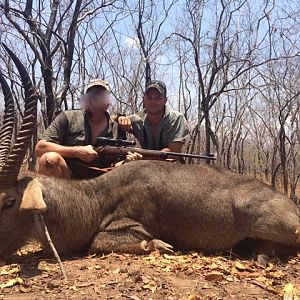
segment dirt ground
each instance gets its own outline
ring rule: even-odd
[[[300,254],[282,260],[274,259],[264,268],[249,260],[241,259],[231,252],[220,256],[205,256],[199,253],[177,253],[173,255],[161,255],[155,252],[148,256],[138,256],[123,254],[113,254],[101,256],[62,257],[64,268],[68,278],[64,281],[57,261],[53,258],[42,258],[37,244],[29,244],[8,260],[0,265],[0,299],[12,300],[17,299],[129,299],[137,300],[142,299],[185,299],[189,300],[204,299],[278,299],[291,300],[300,299]]]

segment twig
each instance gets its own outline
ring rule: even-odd
[[[52,241],[46,225],[44,221],[43,215],[38,213],[39,219],[44,229],[47,240],[48,241],[50,246],[52,250],[54,255],[58,262],[62,273],[65,280],[67,280],[66,272],[65,271],[62,262],[54,245]]]

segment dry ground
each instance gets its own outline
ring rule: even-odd
[[[30,244],[15,255],[7,260],[5,264],[0,265],[0,299],[12,300],[17,299],[129,299],[137,300],[142,299],[185,299],[189,300],[204,299],[280,299],[291,300],[300,299],[300,255],[287,258],[283,261],[273,259],[265,269],[248,260],[242,260],[235,255],[211,256],[205,256],[198,253],[176,253],[176,255],[161,255],[155,252],[148,256],[138,256],[122,254],[112,254],[104,256],[87,256],[63,258],[63,264],[68,277],[67,281],[63,281],[57,261],[52,258],[44,259],[38,251],[38,245]]]

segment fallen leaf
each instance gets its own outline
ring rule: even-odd
[[[234,273],[239,279],[246,278],[255,278],[259,277],[261,273],[259,272],[252,272],[254,273],[246,272],[242,272],[238,271]]]
[[[1,284],[0,286],[0,290],[6,288],[14,286],[19,284],[23,284],[24,283],[23,279],[19,278],[21,277],[16,277],[18,278],[12,279],[10,280],[5,283]]]
[[[276,290],[276,289],[271,286],[267,285],[266,288],[266,290],[276,295],[280,294],[280,292]]]
[[[270,271],[274,269],[274,265],[272,263],[268,263],[268,265],[265,269],[265,271]]]
[[[225,281],[232,282],[235,280],[231,277],[226,277],[225,279],[227,280]]]
[[[76,287],[78,288],[82,288],[87,287],[94,285],[94,283],[92,282],[84,282],[86,283],[79,284],[78,283]]]
[[[135,300],[140,300],[141,298],[135,295],[131,296],[126,296],[130,299]]]
[[[267,278],[263,276],[258,276],[256,279],[256,280],[265,284],[266,284],[267,280]]]
[[[222,281],[224,277],[222,273],[220,272],[212,272],[208,274],[205,277],[206,280],[211,281]]]
[[[286,275],[282,270],[281,270],[279,270],[275,272],[271,272],[270,271],[269,276],[276,279],[281,279],[287,276]]]
[[[116,274],[120,273],[120,268],[117,268],[111,272],[114,274]]]
[[[209,269],[214,270],[219,268],[218,263],[217,265],[214,261],[212,264],[208,266]]]
[[[243,271],[247,269],[247,267],[245,267],[242,263],[237,261],[236,263],[235,261],[235,268],[241,271]]]
[[[26,287],[22,285],[20,285],[19,290],[21,293],[26,293],[30,292],[31,288],[28,286]]]
[[[164,254],[163,255],[164,258],[172,260],[172,259],[176,259],[176,256],[172,255]]]
[[[5,275],[16,274],[20,272],[20,266],[15,264],[11,265],[10,267],[6,267],[5,269],[0,272],[0,275]]]
[[[258,280],[255,280],[251,281],[252,283],[264,289],[266,288],[266,285],[262,282]]]
[[[285,285],[283,289],[283,300],[293,300],[293,295],[296,294],[294,290],[294,287],[292,283],[289,283]]]
[[[153,293],[156,291],[157,287],[156,283],[153,281],[149,282],[149,283],[142,286],[143,289],[147,289],[151,291]]]
[[[170,266],[166,266],[168,267],[162,268],[162,271],[169,272],[171,272],[172,268]]]

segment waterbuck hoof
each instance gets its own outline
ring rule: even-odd
[[[154,239],[148,242],[146,241],[142,241],[141,244],[142,249],[146,251],[147,252],[151,252],[157,250],[162,254],[174,254],[173,248],[171,245],[164,242],[158,239]]]
[[[269,260],[269,256],[265,254],[261,254],[257,255],[257,265],[263,268],[266,268],[267,266],[267,264]]]

